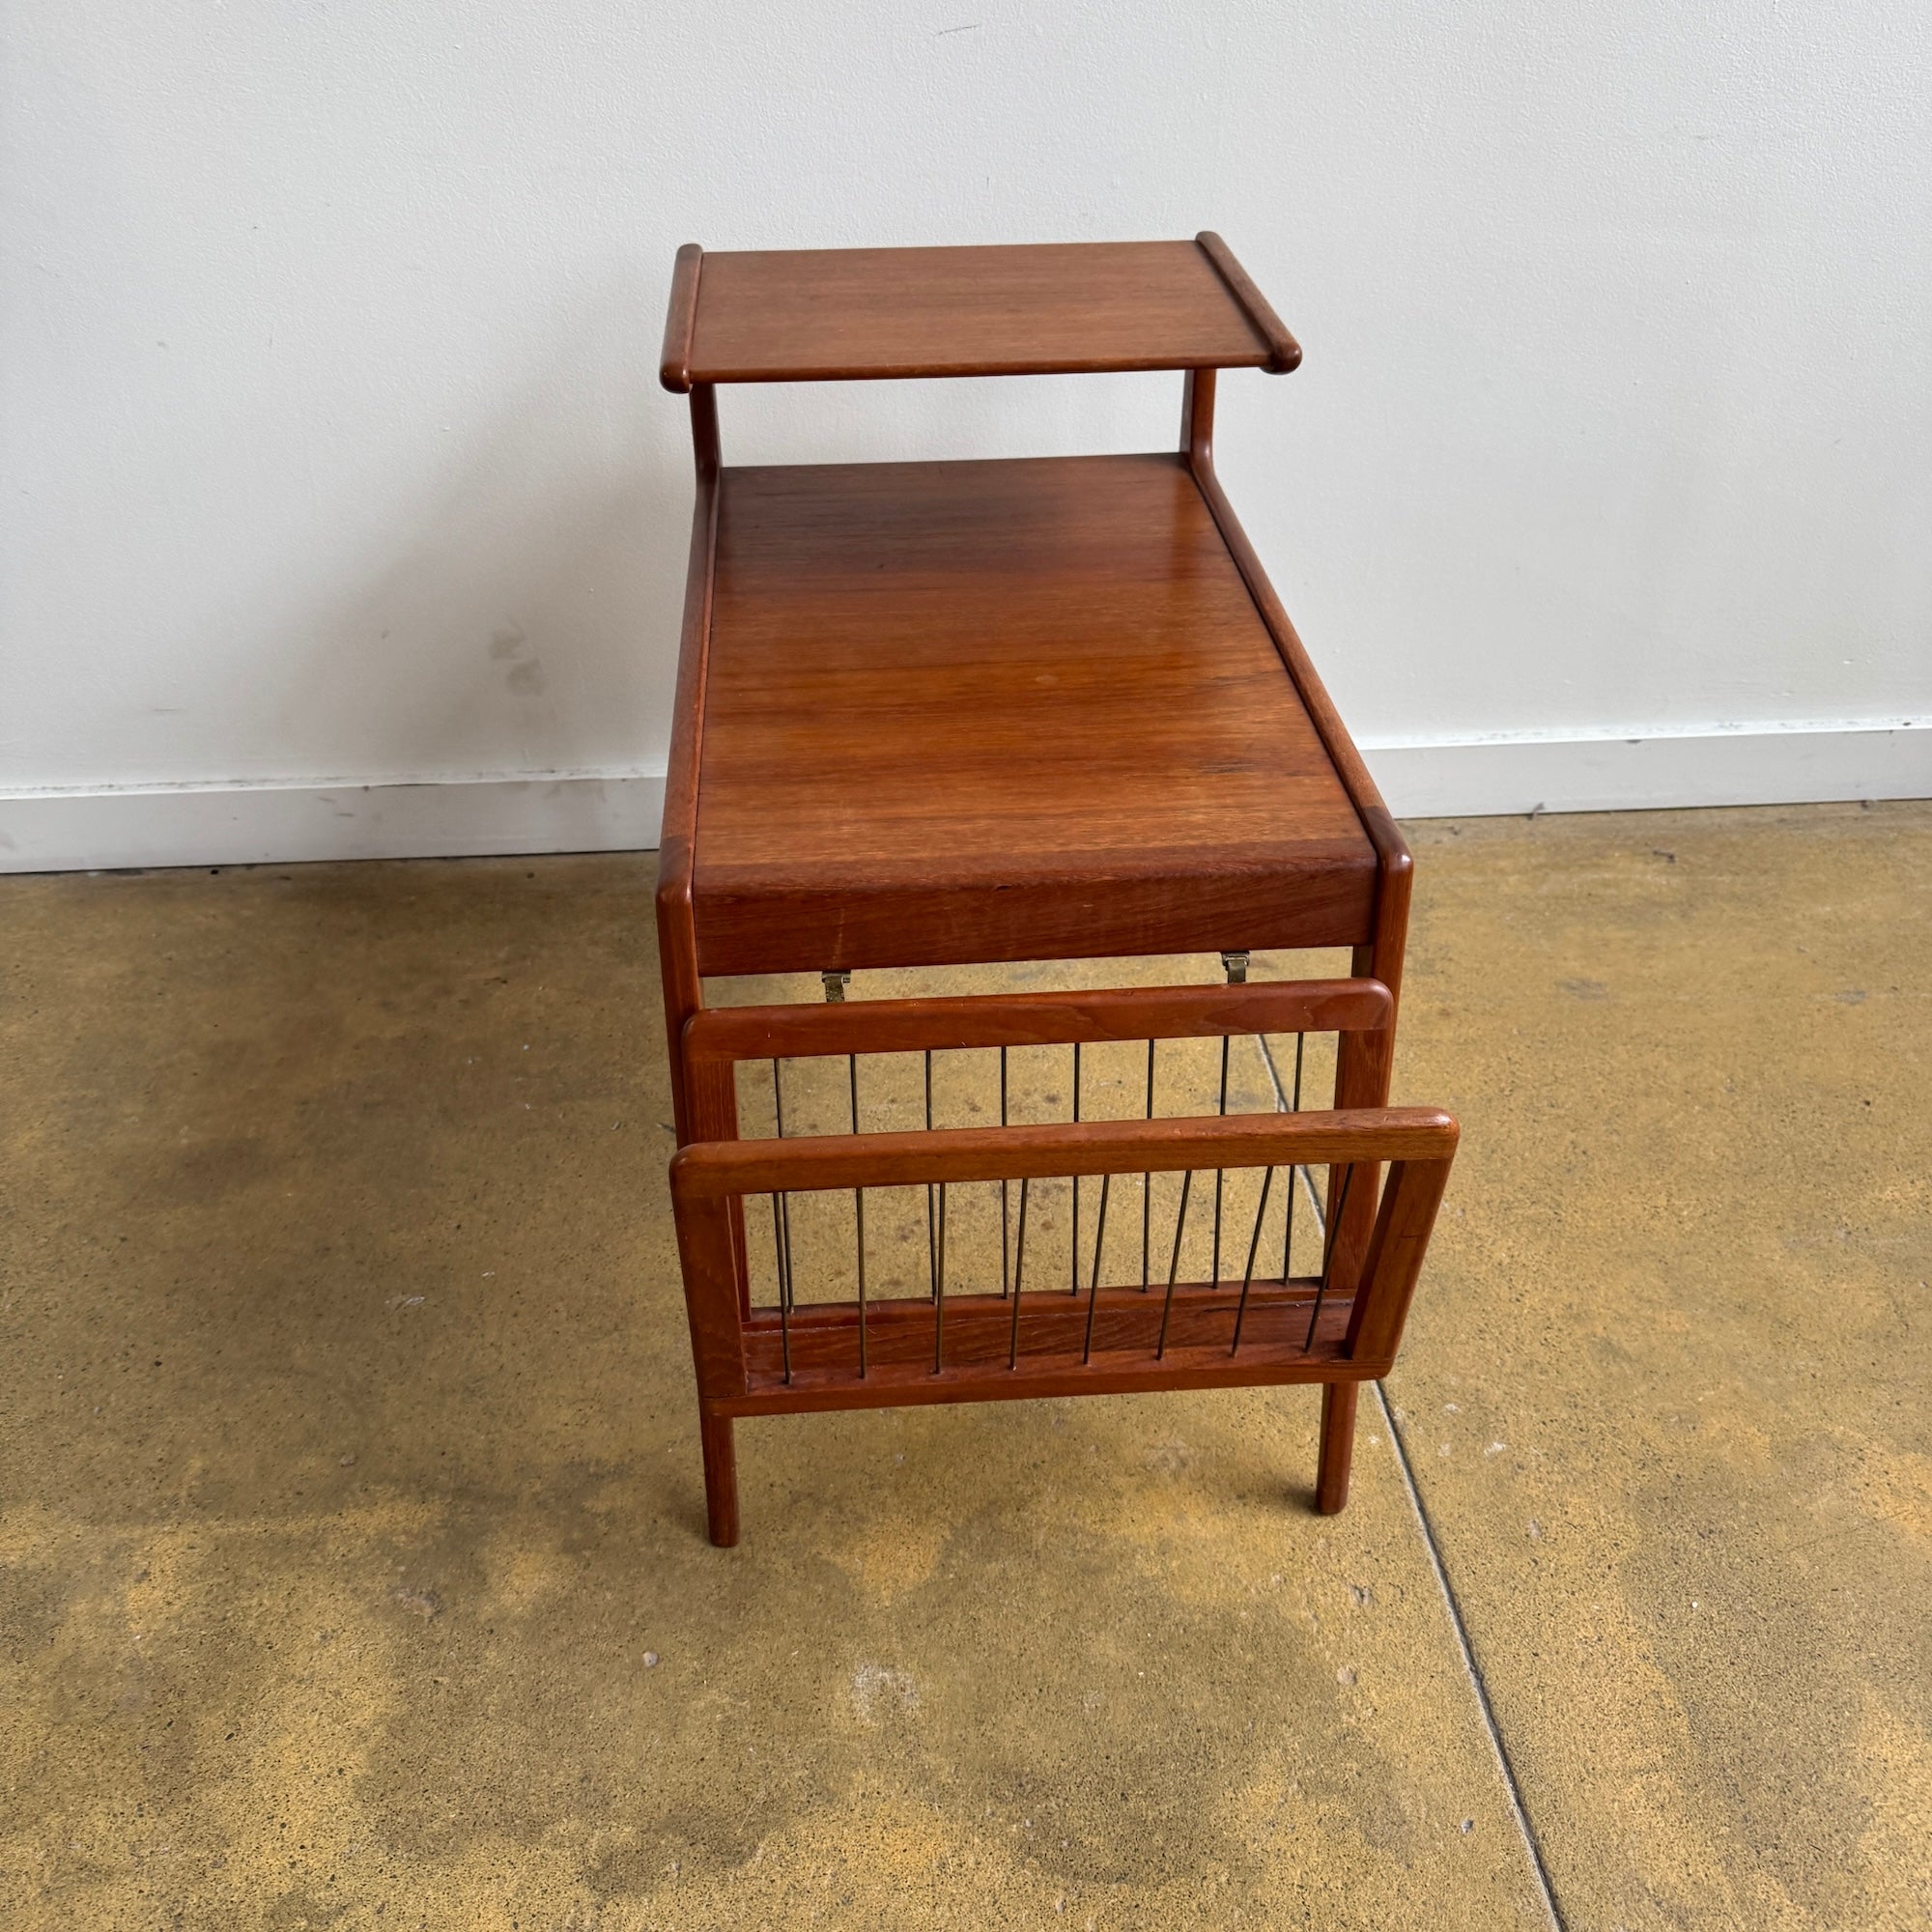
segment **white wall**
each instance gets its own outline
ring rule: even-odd
[[[1224,380],[1220,460],[1229,488],[1359,738],[1372,748],[1526,741],[1548,807],[1710,794],[1710,732],[1742,734],[1719,796],[1932,788],[1932,734],[1872,730],[1932,717],[1932,24],[1922,0],[1627,0],[1623,6],[993,0],[726,0],[696,8],[599,1],[17,0],[6,11],[0,793],[61,792],[11,818],[18,865],[383,847],[362,782],[593,777],[627,803],[597,837],[636,837],[664,756],[690,492],[683,407],[653,381],[673,248],[1225,235],[1307,348],[1299,374]],[[1178,378],[739,391],[724,399],[727,459],[1134,448],[1171,440]],[[491,782],[440,801],[444,848],[593,841],[546,786]],[[1399,810],[1516,804],[1503,753],[1384,753]],[[75,794],[243,784],[289,795],[220,802],[239,847],[164,791],[116,810]],[[1684,736],[1640,771],[1562,742]]]

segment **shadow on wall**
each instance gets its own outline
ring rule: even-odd
[[[534,371],[443,432],[451,443],[411,509],[394,517],[389,558],[362,582],[302,612],[266,646],[263,698],[274,741],[296,748],[309,769],[361,781],[663,769],[693,497],[686,413],[658,388],[648,293],[629,283],[583,301],[534,360]]]

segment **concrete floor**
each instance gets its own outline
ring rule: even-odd
[[[1548,1925],[1537,1854],[1568,1927],[1886,1927],[1932,1922],[1932,805],[1423,825],[1400,1086],[1462,1115],[1464,1151],[1389,1396],[1535,1839],[1523,1831],[1381,1409],[1366,1403],[1350,1511],[1309,1515],[1317,1404],[1308,1390],[902,1412],[741,1425],[746,1541],[709,1549],[663,1167],[669,1144],[646,859],[439,863],[4,880],[0,1240],[0,1917],[10,1925],[636,1928],[783,1925],[1502,1927]]]

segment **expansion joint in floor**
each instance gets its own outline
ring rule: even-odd
[[[1404,1436],[1380,1382],[1370,1384],[1386,1425],[1409,1503],[1413,1509],[1429,1562],[1442,1595],[1460,1653],[1501,1774],[1513,1818],[1517,1824],[1551,1925],[1559,1932],[1567,1932],[1567,1924],[1555,1895],[1538,1836],[1526,1806],[1509,1747],[1496,1719],[1484,1677],[1415,1477]]]

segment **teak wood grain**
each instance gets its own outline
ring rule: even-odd
[[[674,1197],[697,1200],[779,1191],[805,1192],[992,1179],[1400,1160],[1448,1162],[1458,1143],[1458,1122],[1438,1109],[1392,1108],[954,1128],[703,1143],[678,1150],[669,1166]]]
[[[767,1006],[709,1009],[694,1014],[684,1028],[683,1056],[695,1064],[884,1053],[1279,1034],[1371,1031],[1390,1025],[1394,1006],[1386,988],[1369,979],[1129,988],[883,1000],[845,1004]]]
[[[685,1148],[672,1161],[671,1179],[706,1445],[712,1538],[730,1544],[738,1527],[727,1425],[736,1416],[870,1406],[1311,1381],[1350,1383],[1381,1376],[1393,1362],[1423,1246],[1441,1201],[1458,1135],[1453,1119],[1429,1109],[844,1136]],[[747,1310],[736,1288],[731,1211],[748,1193],[788,1193],[1062,1175],[1246,1167],[1339,1159],[1356,1177],[1390,1162],[1363,1279],[1349,1295],[1312,1280],[1190,1283],[1175,1292],[1112,1286],[1070,1294],[1056,1287],[1009,1296],[975,1293]],[[1338,1510],[1346,1499],[1352,1408],[1325,1395],[1318,1507]]]
[[[1373,934],[1377,866],[1375,849],[1183,459],[1152,456],[731,469],[722,472],[692,891],[700,971],[711,974],[1360,944]]]
[[[659,371],[667,388],[689,392],[697,486],[660,866],[658,920],[678,1141],[672,1175],[713,1541],[737,1539],[733,1416],[822,1408],[1302,1380],[1324,1383],[1316,1507],[1346,1502],[1357,1384],[1391,1365],[1454,1151],[1447,1116],[1386,1108],[1411,882],[1408,851],[1213,471],[1217,369],[1292,370],[1301,349],[1223,241],[1206,232],[1191,242],[1003,248],[677,254]],[[1170,1325],[1154,1328],[1155,1296],[1097,1285],[1087,1297],[952,1295],[872,1304],[801,1306],[752,1306],[745,1195],[933,1182],[988,1179],[1327,1161],[1333,1216],[1321,1282],[1249,1283],[1244,1321],[1229,1283],[1178,1285]],[[1334,1113],[1098,1123],[740,1142],[735,1063],[861,1053],[1227,1036],[1238,1031],[1336,1033]],[[716,384],[1153,369],[1185,371],[1176,453],[1011,462],[724,469]],[[1350,947],[1353,980],[705,1010],[704,975],[1310,947]]]
[[[1010,1399],[1017,1386],[1034,1399],[1179,1387],[1207,1388],[1321,1380],[1362,1372],[1347,1355],[1345,1337],[1353,1305],[1331,1295],[1319,1311],[1312,1345],[1307,1333],[1319,1284],[1311,1281],[1256,1283],[1251,1290],[1238,1352],[1231,1347],[1238,1298],[1223,1284],[1178,1285],[1170,1313],[1163,1292],[1113,1287],[1099,1291],[1090,1348],[1086,1297],[1052,1292],[1023,1294],[1015,1330],[1011,1300],[1000,1295],[948,1294],[943,1367],[934,1371],[932,1305],[918,1299],[875,1301],[867,1310],[868,1360],[860,1403],[851,1399],[857,1329],[851,1309],[805,1305],[791,1311],[788,1337],[775,1310],[757,1310],[746,1326],[746,1393],[720,1401],[732,1415],[811,1412],[822,1408]],[[1009,1347],[1016,1331],[1023,1366],[1009,1367]],[[1156,1355],[1162,1321],[1169,1322],[1166,1348]]]
[[[680,253],[660,373],[666,386],[680,392],[696,383],[748,383],[1173,369],[1206,366],[1293,369],[1300,350],[1218,236],[1205,235],[1193,242],[707,253],[689,243]]]

